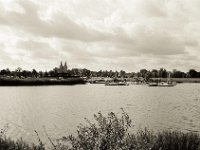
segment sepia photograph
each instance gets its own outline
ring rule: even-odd
[[[200,150],[200,29],[200,0],[194,0],[0,0],[0,150]]]

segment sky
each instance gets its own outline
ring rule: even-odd
[[[200,0],[0,0],[0,69],[9,68],[13,70],[20,66],[22,69],[31,70],[34,68],[37,70],[50,70],[59,65],[61,61],[67,61],[69,68],[87,68],[91,70],[114,70],[137,71],[144,68],[149,70],[156,69],[163,67],[169,70],[175,69],[185,71],[192,69],[200,70],[200,47],[199,43],[200,39]]]

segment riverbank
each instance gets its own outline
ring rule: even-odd
[[[86,83],[91,80],[85,81],[87,80],[80,77],[79,77],[61,78],[63,79],[55,78],[17,78],[11,77],[13,78],[7,77],[0,77],[0,86],[29,86],[46,85],[69,85],[82,84],[86,84]],[[173,81],[177,83],[200,83],[200,78],[171,78],[172,80]],[[127,78],[123,80],[125,80],[128,82],[137,82],[141,83],[145,83],[145,81],[144,80],[140,81],[141,79],[135,80],[137,79],[135,78]],[[106,79],[102,78],[101,80],[96,80],[89,83],[98,84],[105,84],[108,79],[107,78]],[[167,80],[167,78],[152,78],[149,80],[154,81],[161,81],[166,82]],[[110,81],[112,79],[110,78],[109,78]],[[121,79],[120,77],[119,81]]]
[[[0,86],[29,86],[46,85],[71,85],[80,84],[84,84],[87,82],[84,79],[80,78],[68,78],[64,79],[48,78],[23,78],[25,79],[17,78],[11,78],[1,77],[0,80]]]
[[[2,132],[0,138],[0,148],[6,150],[6,149],[27,150],[44,150],[48,149],[57,150],[81,150],[112,150],[116,149],[133,150],[191,150],[199,150],[200,146],[200,135],[196,133],[191,132],[185,133],[178,131],[165,130],[163,131],[154,132],[147,129],[139,130],[135,133],[130,133],[130,129],[133,128],[131,120],[126,112],[122,111],[121,116],[118,116],[112,112],[105,116],[100,112],[94,116],[96,122],[91,122],[87,120],[88,125],[80,125],[77,131],[77,135],[70,135],[54,140],[47,136],[49,140],[50,146],[44,145],[36,131],[36,133],[38,140],[38,145],[32,144],[30,145],[21,139],[16,141],[3,137]]]
[[[171,80],[177,83],[200,83],[200,78],[171,78]],[[98,77],[100,78],[96,78],[88,80],[88,82],[89,82],[93,84],[105,84],[107,80],[108,81],[112,81],[114,79],[112,78],[108,78]],[[118,78],[118,80],[124,80],[131,83],[135,83],[142,84],[146,83],[145,79],[141,77],[140,78],[136,77],[134,78]],[[152,81],[156,81],[165,82],[169,79],[167,78],[151,78],[148,80]]]
[[[200,83],[200,78],[171,78],[171,80],[177,83]],[[156,81],[156,80],[160,80],[165,82],[169,79],[165,78],[151,78],[151,80]]]

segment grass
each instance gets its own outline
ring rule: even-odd
[[[41,141],[39,137],[39,144],[37,145],[32,144],[31,146],[27,144],[21,139],[17,141],[14,141],[8,138],[1,136],[0,139],[0,150],[5,150],[10,149],[15,150],[43,150],[47,149],[58,150],[200,150],[200,135],[196,133],[185,133],[177,131],[164,130],[158,132],[154,132],[145,128],[139,130],[135,133],[130,133],[130,129],[133,128],[132,123],[130,119],[128,114],[122,110],[121,116],[119,116],[112,112],[105,116],[100,112],[94,115],[95,121],[91,122],[86,119],[86,125],[79,125],[77,131],[77,135],[69,135],[53,141],[48,137],[52,146],[51,148],[47,148]]]
[[[42,143],[38,145],[32,144],[30,145],[26,143],[26,142],[21,139],[16,141],[12,140],[9,138],[4,137],[3,139],[1,136],[0,141],[0,150],[45,150],[45,148],[43,144]]]

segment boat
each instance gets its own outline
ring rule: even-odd
[[[160,84],[159,82],[157,86],[160,87],[172,87],[176,85],[176,83],[174,82],[160,82]]]
[[[111,80],[107,80],[105,84],[105,86],[128,86],[129,85],[126,81],[125,79],[119,79],[115,78]]]
[[[158,83],[156,82],[151,82],[147,84],[149,85],[147,86],[158,86]]]
[[[115,82],[112,82],[104,84],[107,86],[128,86],[130,84],[123,82],[117,82],[119,83]]]
[[[107,86],[128,86],[129,84],[125,82],[108,82],[104,85]]]
[[[162,82],[158,83],[158,86],[161,87],[172,87],[176,85],[176,82],[173,82],[170,76],[170,72],[166,82]]]
[[[154,82],[150,82],[152,83],[148,83],[148,86],[154,87],[158,86],[156,87],[172,87],[176,85],[176,83],[174,82],[160,82],[158,83]]]
[[[92,80],[88,82],[91,84],[105,84],[105,80]]]
[[[176,85],[176,82],[173,82],[170,77],[170,73],[169,76],[166,82],[163,81],[161,82],[156,81],[158,82],[152,82],[148,83],[148,86],[152,86],[165,87],[172,87]]]
[[[101,77],[93,77],[91,78],[87,81],[91,84],[105,84],[106,83],[105,78]]]

